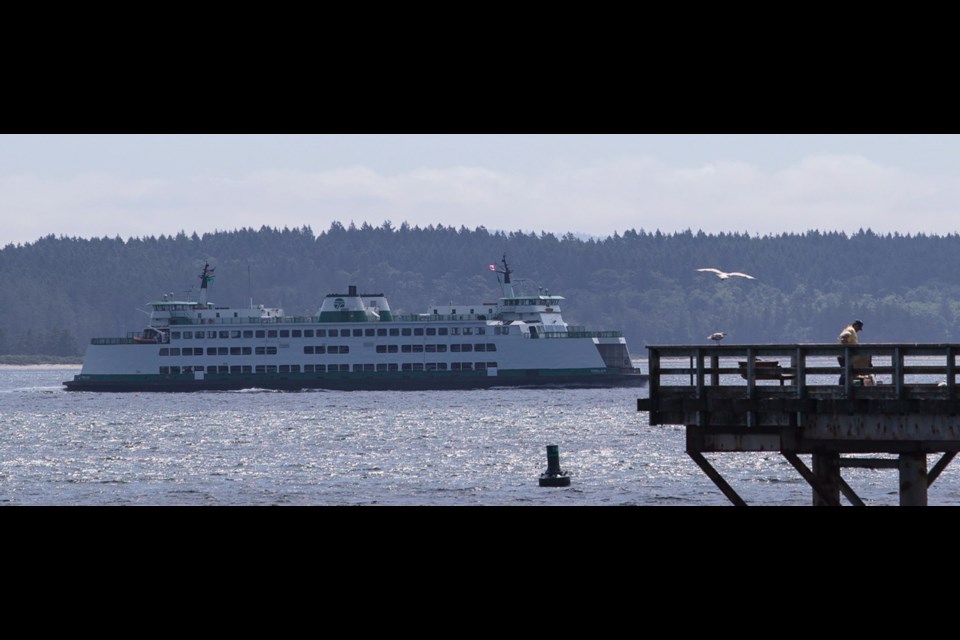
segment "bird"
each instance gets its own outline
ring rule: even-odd
[[[724,272],[714,268],[701,268],[696,270],[702,272],[710,272],[715,274],[722,280],[728,279],[732,276],[743,277],[749,279],[755,279],[755,276],[740,272]]]
[[[726,333],[721,331],[722,332],[717,332],[713,333],[707,337],[707,339],[715,341],[718,343],[726,337]]]

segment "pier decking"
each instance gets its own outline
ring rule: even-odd
[[[849,346],[831,344],[729,345],[695,346],[649,346],[649,398],[638,398],[638,411],[649,411],[650,425],[685,425],[687,452],[734,505],[747,504],[705,458],[710,453],[779,451],[812,487],[813,505],[841,505],[841,495],[858,507],[865,504],[841,476],[842,467],[895,468],[899,471],[900,505],[926,505],[928,489],[960,449],[960,403],[956,381],[959,344],[876,344]],[[928,471],[928,454],[941,455]],[[812,469],[798,455],[812,454]],[[873,366],[857,370],[868,355]]]

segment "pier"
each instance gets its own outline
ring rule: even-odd
[[[779,452],[811,486],[813,506],[841,506],[841,494],[850,505],[862,506],[866,504],[843,478],[843,468],[897,469],[900,506],[926,506],[930,488],[960,449],[960,401],[957,396],[957,356],[960,344],[884,344],[860,345],[812,344],[758,345],[648,346],[649,397],[638,399],[637,410],[648,412],[650,425],[683,425],[686,429],[686,452],[735,506],[747,504],[711,463],[706,455],[733,452]],[[928,470],[927,455],[937,456]],[[810,467],[799,455],[811,455]]]

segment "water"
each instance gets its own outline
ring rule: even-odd
[[[182,394],[66,393],[59,384],[79,372],[79,367],[0,367],[0,505],[698,505],[725,506],[731,504],[685,453],[683,426],[649,427],[645,413],[636,412],[636,401],[647,389],[569,390],[487,390],[440,392],[217,392]],[[707,456],[749,505],[808,505],[812,490],[778,453],[745,453]],[[898,499],[896,470],[844,469],[844,478],[868,504],[897,505]],[[540,488],[537,480],[546,467],[546,445],[558,444],[562,469],[573,476],[569,488]],[[952,463],[930,489],[929,504],[960,504],[960,476]]]

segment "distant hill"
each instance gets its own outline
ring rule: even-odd
[[[500,294],[498,283],[486,266],[506,255],[516,277],[532,293],[540,288],[565,297],[564,318],[591,329],[621,329],[639,356],[644,344],[701,343],[712,331],[727,331],[727,343],[766,342],[833,342],[843,325],[856,318],[864,320],[864,342],[960,342],[960,236],[879,235],[867,230],[853,234],[811,232],[758,237],[742,233],[665,233],[632,230],[601,239],[438,226],[414,227],[385,223],[378,227],[335,224],[317,235],[310,229],[253,229],[129,239],[46,237],[24,245],[9,245],[0,250],[0,354],[79,355],[92,337],[120,336],[141,329],[147,320],[143,304],[169,293],[179,298],[196,296],[200,272],[207,261],[217,269],[210,300],[225,305],[261,304],[284,307],[289,315],[314,315],[324,295],[356,285],[365,292],[383,292],[396,312],[423,312],[432,303],[493,302]],[[749,273],[757,279],[720,278],[695,271],[702,266]]]

